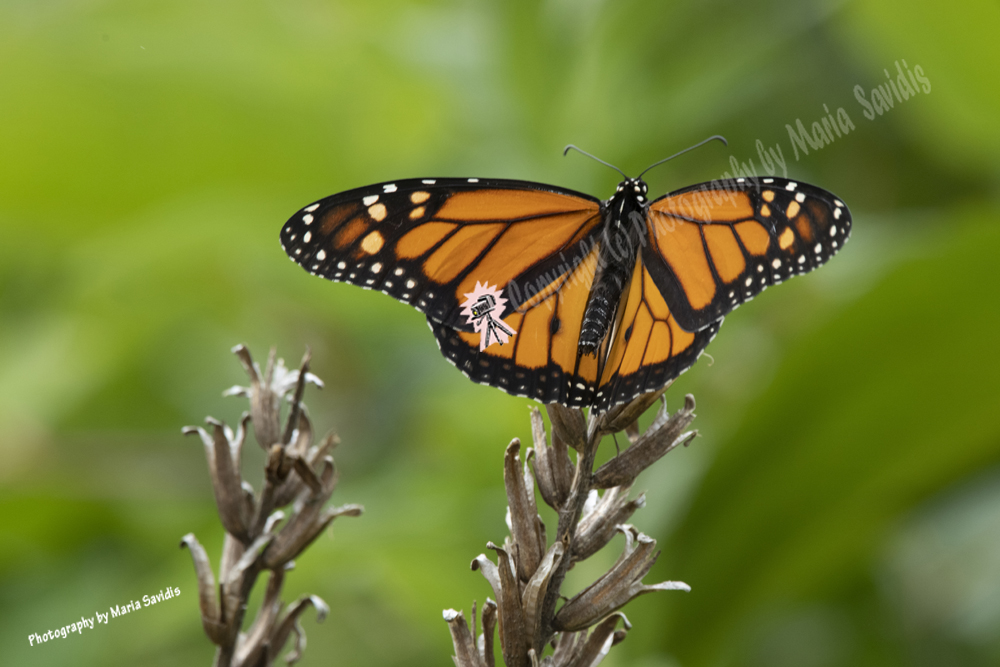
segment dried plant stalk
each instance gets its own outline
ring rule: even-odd
[[[475,604],[471,630],[461,612],[450,609],[443,612],[453,638],[455,667],[493,667],[493,628],[498,625],[501,650],[506,667],[593,667],[601,662],[613,646],[623,640],[631,626],[620,609],[633,598],[648,592],[691,589],[682,582],[641,583],[658,556],[655,541],[626,522],[645,501],[644,494],[629,500],[629,492],[638,475],[678,445],[687,445],[697,432],[684,432],[694,419],[694,397],[686,395],[684,407],[671,416],[662,397],[664,388],[606,412],[585,417],[582,411],[557,405],[546,405],[551,426],[550,441],[539,410],[531,410],[533,445],[526,453],[523,469],[520,460],[520,442],[514,438],[504,454],[504,472],[510,532],[502,548],[490,542],[487,546],[497,554],[495,563],[482,553],[472,561],[472,569],[480,571],[492,588],[496,602],[487,599],[479,641],[475,641]],[[556,609],[564,579],[573,563],[584,560],[603,548],[619,532],[625,535],[625,550],[610,570]],[[632,444],[594,472],[596,450],[603,436],[624,431]],[[557,511],[558,523],[552,543],[547,543],[545,526],[536,512],[534,486],[544,502]],[[648,429],[640,434],[637,419],[646,409],[662,398],[662,407]],[[577,452],[575,465],[570,459],[569,448]]]
[[[329,611],[325,602],[317,596],[305,596],[283,608],[281,596],[285,573],[294,567],[294,561],[337,516],[359,516],[364,509],[359,505],[325,507],[336,486],[337,474],[330,452],[339,441],[332,432],[313,446],[313,430],[301,399],[307,382],[322,388],[322,381],[308,371],[308,349],[298,370],[288,370],[272,348],[263,374],[244,345],[232,348],[250,377],[250,387],[233,387],[224,394],[248,397],[251,409],[243,414],[235,434],[226,424],[210,417],[205,420],[210,428],[184,427],[184,435],[198,434],[203,441],[221,523],[226,531],[217,588],[208,555],[193,534],[185,535],[180,545],[190,550],[198,579],[200,611],[205,632],[217,648],[214,667],[265,667],[273,664],[292,633],[295,637],[294,648],[284,658],[289,665],[299,660],[306,640],[299,618],[311,605],[321,621]],[[241,452],[251,423],[257,440],[267,455],[261,492],[258,496],[241,475]],[[241,632],[249,595],[260,573],[270,572],[262,605],[247,632]],[[281,404],[286,400],[291,404],[285,427],[281,426]],[[281,508],[291,505],[288,516]]]

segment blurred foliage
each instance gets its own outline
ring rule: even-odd
[[[489,176],[541,180],[607,197],[618,175],[581,157],[560,158],[562,145],[573,142],[631,172],[713,133],[725,134],[731,145],[705,147],[648,174],[656,193],[720,176],[734,159],[761,167],[756,145],[781,146],[789,175],[836,191],[855,214],[854,238],[828,267],[770,291],[728,318],[709,354],[667,394],[675,407],[687,390],[698,395],[700,439],[647,473],[648,505],[635,520],[666,549],[649,579],[685,579],[692,593],[641,598],[626,610],[635,627],[607,665],[672,666],[994,665],[1000,660],[1000,355],[997,350],[1000,141],[996,3],[970,2],[949,13],[933,2],[571,2],[162,2],[6,0],[0,7],[0,640],[6,660],[18,665],[209,664],[213,652],[199,625],[193,568],[178,539],[193,530],[215,558],[222,541],[201,450],[179,432],[208,414],[234,422],[241,407],[220,392],[243,379],[229,346],[247,342],[260,358],[272,343],[293,364],[308,344],[327,390],[306,395],[318,428],[336,427],[344,442],[336,454],[342,477],[334,502],[364,503],[364,520],[337,524],[301,558],[287,595],[315,592],[331,603],[332,615],[320,625],[304,620],[309,642],[302,665],[415,665],[446,664],[451,646],[441,610],[484,599],[489,590],[467,564],[503,531],[502,451],[511,436],[528,437],[527,402],[469,382],[440,357],[420,314],[387,298],[312,278],[286,260],[276,240],[281,223],[304,203],[346,188],[408,176]],[[30,648],[26,638],[168,586],[180,587],[181,597],[55,642]],[[932,87],[869,121],[853,90],[871,91],[903,60],[921,66]],[[785,125],[821,119],[825,109],[847,111],[856,129],[796,160]]]

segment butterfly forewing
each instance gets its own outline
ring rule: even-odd
[[[600,201],[586,195],[520,180],[439,179],[406,180],[369,186],[328,197],[300,210],[282,227],[281,244],[290,257],[314,275],[382,291],[420,310],[433,320],[471,332],[470,324],[460,314],[460,304],[480,281],[503,289],[512,281],[587,237],[598,224]]]
[[[710,325],[769,286],[814,269],[824,263],[842,247],[850,234],[851,216],[846,206],[829,192],[801,182],[777,178],[725,180],[694,186],[666,195],[650,204],[647,220],[648,243],[643,252],[649,272],[680,325],[688,331],[698,331]]]

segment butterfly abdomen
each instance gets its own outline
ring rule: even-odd
[[[617,308],[624,293],[643,238],[644,227],[633,223],[633,212],[642,209],[642,205],[635,198],[635,194],[629,191],[612,197],[606,208],[607,214],[598,261],[598,272],[585,309],[578,346],[580,354],[595,355],[611,328]]]
[[[578,347],[582,354],[595,355],[610,328],[618,304],[624,291],[629,271],[622,265],[612,262],[600,276],[591,293],[584,315]]]

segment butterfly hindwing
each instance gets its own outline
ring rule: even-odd
[[[649,271],[681,326],[688,331],[698,331],[710,325],[769,286],[817,268],[835,254],[849,237],[852,217],[846,206],[830,192],[801,182],[778,178],[724,180],[689,187],[667,195],[651,203],[647,215],[648,242],[642,253]]]
[[[578,345],[583,314],[595,275],[599,248],[597,243],[582,260],[555,277],[550,285],[537,290],[535,297],[522,303],[521,308],[502,316],[501,321],[516,333],[507,344],[493,344],[481,350],[481,334],[457,330],[428,317],[428,322],[444,355],[473,381],[499,388],[510,394],[532,398],[545,403],[557,402],[574,407],[590,406],[593,402],[599,373],[599,357],[579,354]]]
[[[306,206],[288,220],[281,233],[282,246],[291,258],[313,274],[383,292],[420,310],[433,320],[471,332],[471,327],[460,313],[460,304],[479,281],[503,288],[512,281],[591,234],[600,220],[600,201],[587,195],[530,182],[493,179],[407,179],[343,192]]]
[[[494,344],[480,350],[481,334],[459,331],[428,318],[429,324],[444,355],[472,380],[546,403],[557,402],[572,407],[592,406],[601,411],[663,386],[689,368],[716,334],[722,320],[695,333],[687,332],[674,320],[666,303],[645,267],[641,255],[637,258],[629,286],[616,310],[615,330],[605,340],[597,355],[581,355],[578,348],[583,313],[593,283],[600,246],[595,244],[590,254],[570,271],[560,275],[533,300],[525,303],[523,312],[514,312],[502,318],[503,322],[518,333],[505,345]]]
[[[648,270],[641,253],[636,260],[629,284],[620,304],[611,346],[595,398],[595,408],[602,411],[616,404],[629,401],[642,394],[658,389],[691,367],[718,332],[722,322],[721,318],[696,332],[689,332],[679,325]]]

